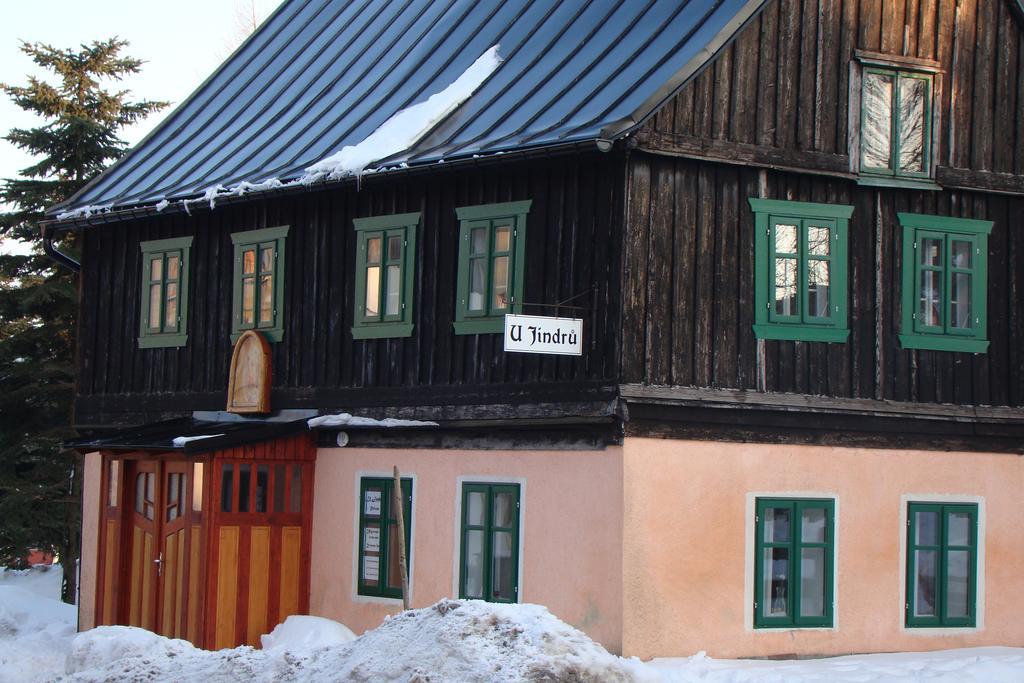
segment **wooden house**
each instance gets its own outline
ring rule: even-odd
[[[86,453],[81,626],[129,622],[213,648],[251,643],[293,611],[331,617],[361,632],[401,608],[393,466],[401,471],[411,604],[423,607],[445,596],[541,603],[615,652],[646,657],[708,652],[715,656],[813,655],[1024,643],[1017,598],[1024,592],[1019,493],[1024,474],[1024,11],[1017,0],[713,0],[572,3],[289,0],[195,93],[130,154],[52,214],[43,237],[76,230],[82,249],[75,447]],[[313,169],[457,82],[496,44],[500,63],[407,145],[369,159],[370,172],[330,175]],[[508,352],[508,314],[582,320],[577,356]]]

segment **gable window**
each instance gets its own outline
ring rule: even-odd
[[[987,273],[988,239],[993,223],[989,221],[904,213],[897,213],[903,232],[902,313],[900,341],[902,347],[924,349],[981,353],[987,351]]]
[[[414,264],[416,249],[416,230],[420,217],[420,212],[354,219],[357,236],[354,324],[352,330],[353,337],[358,339],[411,336],[413,331],[412,315],[413,309]]]
[[[465,483],[462,489],[461,548],[459,592],[461,598],[480,599],[492,602],[514,603],[518,601],[519,509],[520,487],[516,484]]]
[[[847,242],[848,222],[853,210],[850,206],[749,198],[749,203],[755,215],[755,334],[758,338],[837,342],[845,342],[849,333],[847,323]]]
[[[456,306],[454,327],[456,334],[466,334],[502,332],[504,314],[521,311],[522,301],[526,220],[532,200],[456,208],[456,212],[460,222],[459,253]]]
[[[283,335],[285,241],[289,228],[285,226],[231,234],[234,251],[232,342],[245,330],[255,330],[263,333],[270,342],[280,342]]]
[[[834,501],[829,499],[811,499],[759,498],[756,502],[755,534],[755,585],[754,626],[760,628],[831,627],[833,623]]]
[[[908,504],[908,518],[906,612],[906,627],[975,627],[977,592],[978,505],[974,504],[946,504],[916,502]]]
[[[358,578],[357,593],[361,595],[396,598],[402,598],[402,587],[397,519],[394,501],[394,480],[390,478],[375,478],[363,477],[360,483],[360,503],[358,545]],[[412,480],[404,477],[401,481],[406,547],[406,566],[408,570],[411,556]]]
[[[193,240],[192,236],[168,239],[142,242],[140,246],[142,254],[142,282],[139,348],[180,347],[187,343],[188,268],[190,248]]]

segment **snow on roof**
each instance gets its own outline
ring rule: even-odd
[[[310,429],[321,427],[344,427],[351,426],[384,427],[388,428],[397,427],[411,427],[438,426],[439,423],[431,421],[422,421],[391,418],[379,419],[355,416],[347,413],[319,416],[308,420],[307,424]]]

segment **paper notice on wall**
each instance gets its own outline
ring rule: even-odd
[[[379,558],[375,556],[364,556],[363,561],[363,578],[367,581],[379,581]]]
[[[366,490],[364,493],[364,514],[368,515],[379,516],[381,512],[381,490]]]
[[[379,552],[380,546],[380,530],[377,528],[366,527],[364,530],[364,551],[369,552]]]

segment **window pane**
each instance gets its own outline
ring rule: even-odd
[[[507,528],[514,526],[515,514],[515,496],[511,493],[496,493],[493,498],[493,511],[492,524],[494,527]]]
[[[290,497],[290,513],[300,513],[302,509],[302,468],[303,467],[296,465],[292,467],[292,475]]]
[[[180,492],[179,487],[180,473],[169,473],[167,477],[167,494],[166,513],[165,520],[169,522],[175,520],[178,516],[179,511],[178,506]]]
[[[960,268],[967,269],[971,268],[973,247],[972,243],[959,240],[952,240],[951,250],[952,264],[954,268]]]
[[[922,173],[924,168],[925,121],[927,86],[927,81],[917,78],[900,78],[900,149],[899,170],[905,172]]]
[[[830,317],[829,297],[830,281],[830,262],[822,260],[809,260],[807,264],[808,270],[808,312],[810,316],[821,317]]]
[[[162,276],[163,256],[151,259],[150,263],[151,267],[150,280],[155,281],[159,281],[163,279]]]
[[[824,543],[826,540],[826,511],[821,508],[807,508],[802,511],[801,528],[801,541],[804,543]]]
[[[933,550],[916,550],[915,555],[915,563],[916,571],[914,579],[914,616],[934,616],[935,614],[937,552]]]
[[[969,551],[963,550],[951,550],[946,553],[946,592],[945,601],[947,617],[966,617],[969,613],[968,607],[969,593]]]
[[[937,267],[942,267],[942,240],[933,238],[922,238],[920,245],[920,262],[922,266]]]
[[[260,323],[273,323],[273,275],[262,275],[260,278]]]
[[[797,236],[797,226],[791,225],[778,224],[775,228],[775,252],[783,254],[796,254],[798,241]]]
[[[919,313],[922,324],[929,326],[937,326],[941,325],[940,297],[941,293],[941,271],[924,270],[920,274],[920,308]]]
[[[256,258],[255,249],[248,249],[243,252],[243,274],[255,274],[255,260]]]
[[[764,541],[770,543],[784,543],[789,542],[791,537],[790,530],[790,510],[786,508],[767,508],[764,513],[765,514],[764,527]]]
[[[177,323],[177,283],[167,283],[166,292],[165,323],[167,327],[174,328]]]
[[[144,511],[144,497],[145,475],[141,473],[136,476],[135,497],[135,512],[142,515]]]
[[[946,517],[947,523],[947,544],[951,546],[966,546],[970,545],[970,523],[971,515],[963,512],[949,512]]]
[[[378,317],[380,313],[379,303],[380,299],[380,266],[371,266],[366,269],[366,290],[365,313],[367,317]]]
[[[263,247],[260,251],[260,269],[261,273],[265,273],[272,272],[273,268],[274,254],[273,248],[269,247]]]
[[[149,317],[149,329],[154,330],[159,330],[161,322],[160,308],[161,302],[161,285],[155,284],[150,286]]]
[[[494,309],[503,309],[508,307],[508,256],[502,256],[494,258],[493,267],[493,301],[492,305]]]
[[[809,226],[807,232],[808,254],[818,256],[828,256],[830,252],[830,229],[826,227]]]
[[[785,548],[764,548],[764,559],[763,614],[767,616],[788,616],[788,594],[790,570],[789,565],[789,550]]]
[[[938,523],[939,517],[938,512],[932,511],[915,511],[914,516],[915,534],[914,545],[938,545]]]
[[[397,531],[397,523],[393,521],[388,524],[388,558],[387,577],[386,586],[401,589],[402,585],[399,551],[399,535]]]
[[[387,246],[388,260],[393,261],[400,260],[402,255],[403,238],[399,236],[389,236]]]
[[[465,570],[465,579],[464,592],[467,598],[483,599],[484,543],[484,530],[467,530],[466,535],[466,543],[464,552]]]
[[[107,505],[113,507],[118,505],[118,493],[119,477],[120,461],[111,459],[108,463],[108,500]]]
[[[231,512],[233,508],[233,480],[234,468],[233,464],[223,464],[222,469],[221,482],[222,486],[221,493],[221,508],[222,512]]]
[[[203,489],[204,463],[193,463],[192,496],[192,510],[195,512],[201,512],[203,507]]]
[[[177,280],[179,277],[179,257],[176,255],[172,255],[167,257],[167,280]]]
[[[376,264],[381,262],[381,237],[374,237],[367,240],[367,264]]]
[[[368,523],[363,526],[360,540],[363,545],[363,561],[361,569],[362,579],[362,584],[366,586],[378,586],[380,578],[379,570],[380,549],[380,523]]]
[[[511,228],[508,226],[502,226],[495,229],[495,252],[505,252],[509,251],[510,244]]]
[[[962,329],[968,329],[972,328],[971,293],[971,273],[953,273],[951,280],[950,305],[950,325],[955,328]]]
[[[470,267],[470,280],[469,309],[474,311],[483,310],[485,298],[485,269],[486,259],[472,259]]]
[[[484,517],[486,501],[486,493],[478,491],[470,491],[467,497],[466,525],[481,526],[486,522]]]
[[[891,75],[872,73],[865,73],[863,77],[863,117],[861,129],[862,145],[862,164],[867,167],[878,168],[891,168],[891,131],[893,80]]]
[[[285,490],[286,480],[286,466],[278,464],[274,466],[274,490],[273,499],[274,497],[273,510],[276,514],[284,511]]]
[[[251,466],[248,464],[241,464],[239,467],[239,495],[238,512],[249,512],[250,508],[250,478]]]
[[[492,562],[491,566],[492,588],[492,598],[500,600],[514,600],[514,578],[517,570],[513,565],[513,557],[512,536],[511,532],[500,531],[493,534],[492,543]]]
[[[471,243],[471,254],[476,255],[481,255],[486,254],[487,248],[487,228],[475,228],[471,230],[471,235],[470,239]]]
[[[776,258],[775,263],[775,311],[777,315],[789,316],[798,314],[797,301],[797,260],[789,258]]]
[[[387,269],[386,307],[385,312],[387,316],[394,316],[400,314],[400,267],[397,265],[389,265]]]
[[[255,496],[255,503],[254,512],[267,513],[267,490],[269,475],[269,465],[257,465],[256,487]]]
[[[145,517],[152,521],[155,517],[155,473],[146,473],[145,477],[146,481]]]
[[[255,319],[254,303],[255,293],[255,282],[253,278],[245,278],[243,281],[242,304],[242,322],[246,324],[253,324]]]
[[[800,585],[800,599],[799,616],[825,616],[825,548],[801,548]]]

